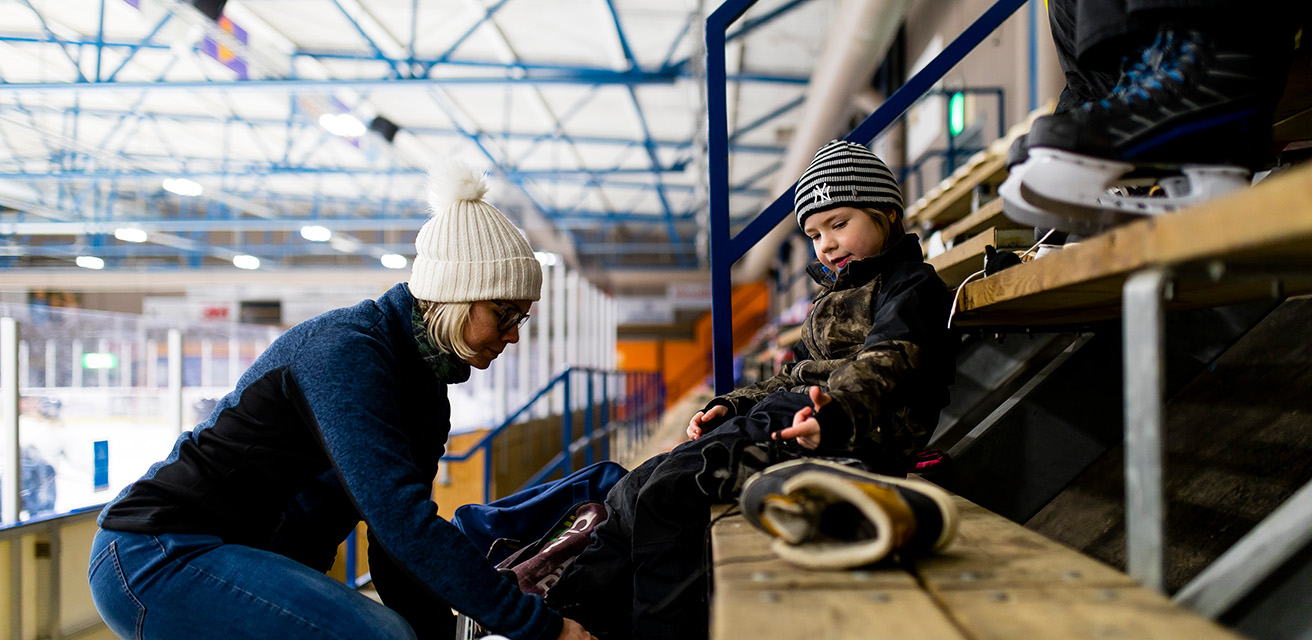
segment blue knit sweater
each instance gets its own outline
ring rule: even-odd
[[[421,356],[411,317],[415,301],[405,284],[398,284],[377,300],[328,312],[295,326],[276,340],[254,363],[206,421],[179,437],[170,455],[127,488],[99,516],[104,529],[145,533],[203,533],[221,536],[226,542],[270,550],[324,571],[331,566],[338,545],[361,519],[369,526],[370,569],[382,600],[421,629],[440,598],[487,628],[516,639],[535,640],[556,638],[563,620],[536,597],[522,594],[515,584],[500,576],[468,539],[438,514],[430,491],[450,428],[450,408],[445,385]]]

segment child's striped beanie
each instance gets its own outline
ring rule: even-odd
[[[801,227],[806,217],[814,213],[840,207],[894,209],[900,216],[903,212],[903,201],[899,187],[891,171],[883,161],[863,145],[841,140],[833,140],[820,148],[797,184],[795,203],[797,222]]]

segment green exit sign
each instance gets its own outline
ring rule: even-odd
[[[82,366],[86,369],[112,369],[117,367],[117,357],[111,353],[84,353],[82,356]]]
[[[963,93],[958,92],[953,94],[949,101],[949,134],[954,137],[962,133],[965,127],[965,97]]]

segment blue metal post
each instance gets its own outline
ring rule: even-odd
[[[584,455],[584,465],[591,465],[594,461],[594,411],[593,407],[594,401],[594,371],[590,369],[585,370],[586,380],[586,392],[587,402],[585,406],[584,431],[585,444]]]
[[[571,403],[572,399],[571,390],[571,381],[573,369],[567,369],[564,375],[563,388],[562,431],[563,476],[572,472],[572,454],[571,450],[573,425]]]
[[[708,16],[705,29],[707,90],[708,154],[710,226],[710,255],[712,266],[711,280],[713,315],[712,319],[714,376],[714,390],[717,395],[731,392],[733,384],[732,366],[731,267],[741,255],[734,253],[731,243],[729,220],[729,167],[725,44],[727,27],[740,17],[753,2],[746,0],[729,0]]]
[[[603,436],[601,443],[602,448],[601,459],[606,460],[610,460],[610,446],[611,438],[610,427],[613,423],[613,418],[610,413],[611,409],[611,404],[609,401],[609,379],[612,373],[608,371],[602,373],[601,381],[602,385],[601,394],[601,424]]]
[[[493,456],[492,445],[493,441],[489,439],[483,448],[483,480],[484,484],[483,499],[484,504],[489,504],[492,500],[493,468],[492,458]]]
[[[730,237],[728,195],[728,152],[725,57],[725,29],[753,4],[752,0],[729,0],[707,17],[705,30],[707,94],[708,150],[714,390],[717,395],[732,390],[732,369],[731,270],[733,264],[792,211],[795,184],[744,227],[736,236]],[[900,116],[1027,0],[998,0],[926,66],[889,97],[880,107],[844,139],[866,144]]]
[[[1033,112],[1038,106],[1038,35],[1039,3],[1035,1],[1029,3],[1029,31],[1028,35],[1029,55],[1029,87],[1028,112]]]

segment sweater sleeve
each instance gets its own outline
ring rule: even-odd
[[[710,400],[703,410],[708,410],[715,405],[722,405],[729,409],[729,417],[747,414],[754,405],[776,390],[781,389],[788,389],[804,383],[797,373],[804,363],[812,363],[811,355],[800,339],[793,346],[793,362],[784,365],[780,372],[769,378],[739,388]]]
[[[897,284],[878,294],[877,309],[872,326],[860,351],[829,373],[827,386],[836,406],[826,408],[819,416],[822,446],[847,449],[874,444],[896,451],[906,451],[915,447],[925,434],[901,433],[885,433],[881,426],[890,423],[891,414],[906,408],[909,387],[918,383],[926,347],[933,345],[941,348],[947,339],[946,327],[948,298],[943,284],[929,268],[922,264],[908,277],[895,279]]]
[[[450,637],[450,630],[455,623],[450,605],[396,564],[373,535],[371,530],[367,535],[370,576],[376,590],[384,605],[401,615],[410,625],[419,640],[437,639]]]
[[[392,561],[433,594],[486,627],[516,640],[552,640],[560,634],[562,618],[547,607],[540,598],[522,593],[517,586],[502,578],[480,552],[453,525],[437,515],[437,506],[431,500],[431,478],[426,478],[410,453],[410,441],[400,424],[402,412],[399,401],[398,369],[391,344],[371,333],[351,333],[308,340],[294,359],[286,383],[289,396],[301,396],[344,485],[376,539]],[[447,420],[449,415],[433,415],[434,420]],[[435,412],[444,402],[433,401]]]

